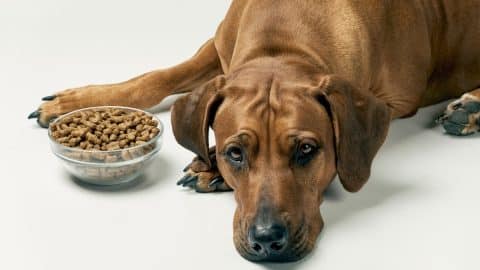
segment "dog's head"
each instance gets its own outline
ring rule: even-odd
[[[322,194],[337,173],[343,185],[349,191],[354,192],[359,190],[369,178],[371,164],[375,154],[385,139],[390,119],[390,112],[386,105],[370,94],[356,89],[346,81],[335,76],[323,76],[314,83],[302,84],[285,81],[272,75],[256,73],[245,76],[228,77],[220,76],[191,93],[179,99],[173,107],[172,120],[175,135],[179,143],[208,162],[208,128],[213,127],[216,140],[216,155],[218,167],[226,182],[233,188],[238,205],[234,220],[234,239],[237,250],[247,259],[255,261],[290,261],[300,259],[311,251],[323,226],[319,206],[322,201]]]

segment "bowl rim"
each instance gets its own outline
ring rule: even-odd
[[[164,125],[162,121],[158,117],[151,113],[147,111],[135,108],[124,106],[95,106],[93,107],[88,107],[72,111],[66,114],[62,115],[51,122],[48,128],[48,136],[51,143],[58,147],[72,151],[80,152],[85,153],[104,153],[109,154],[120,153],[124,151],[131,150],[135,150],[152,144],[162,137],[164,132]],[[150,116],[156,120],[158,124],[157,127],[161,130],[156,136],[145,143],[137,146],[120,149],[107,151],[97,150],[87,150],[80,148],[66,146],[58,142],[52,137],[52,133],[51,126],[62,119],[76,113],[88,110],[103,109],[107,109],[109,108],[114,108],[140,112],[144,113],[149,116]],[[54,151],[56,155],[64,156]]]

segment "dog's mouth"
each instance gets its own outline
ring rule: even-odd
[[[263,250],[260,253],[257,248],[248,241],[247,222],[240,222],[234,233],[234,240],[237,250],[241,256],[248,260],[255,262],[291,262],[300,260],[310,253],[314,246],[314,242],[309,235],[308,224],[302,222],[288,240],[284,249],[279,252],[271,252]]]

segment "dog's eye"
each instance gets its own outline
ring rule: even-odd
[[[313,159],[315,155],[318,151],[318,146],[310,143],[303,143],[298,145],[297,150],[294,155],[294,162],[301,166],[305,166]]]
[[[300,148],[300,152],[301,150],[302,154],[307,155],[312,153],[314,149],[314,146],[313,146],[309,144],[302,144]]]
[[[243,162],[243,154],[242,149],[236,146],[231,146],[233,147],[228,148],[226,152],[226,155],[229,160],[233,163],[235,164],[239,164]]]

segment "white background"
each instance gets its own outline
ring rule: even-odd
[[[27,121],[26,116],[38,106],[41,97],[62,89],[94,83],[105,83],[121,81],[150,70],[170,66],[188,58],[212,35],[227,10],[230,1],[156,0],[118,1],[0,0],[0,43],[1,129],[0,242],[0,270],[25,269],[71,270],[80,269],[329,269],[480,269],[480,198],[478,194],[480,187],[480,137],[456,138],[444,135],[442,128],[430,125],[433,119],[446,104],[423,110],[414,118],[394,122],[386,143],[377,157],[370,182],[359,194],[346,194],[336,181],[321,208],[326,225],[314,252],[304,260],[293,264],[254,264],[243,259],[234,249],[232,238],[232,220],[235,204],[232,194],[199,194],[176,187],[175,182],[182,175],[181,170],[193,156],[174,142],[167,110],[158,114],[167,126],[164,147],[145,177],[138,185],[119,190],[98,190],[81,186],[71,180],[50,151],[46,131],[37,127],[34,121]]]

